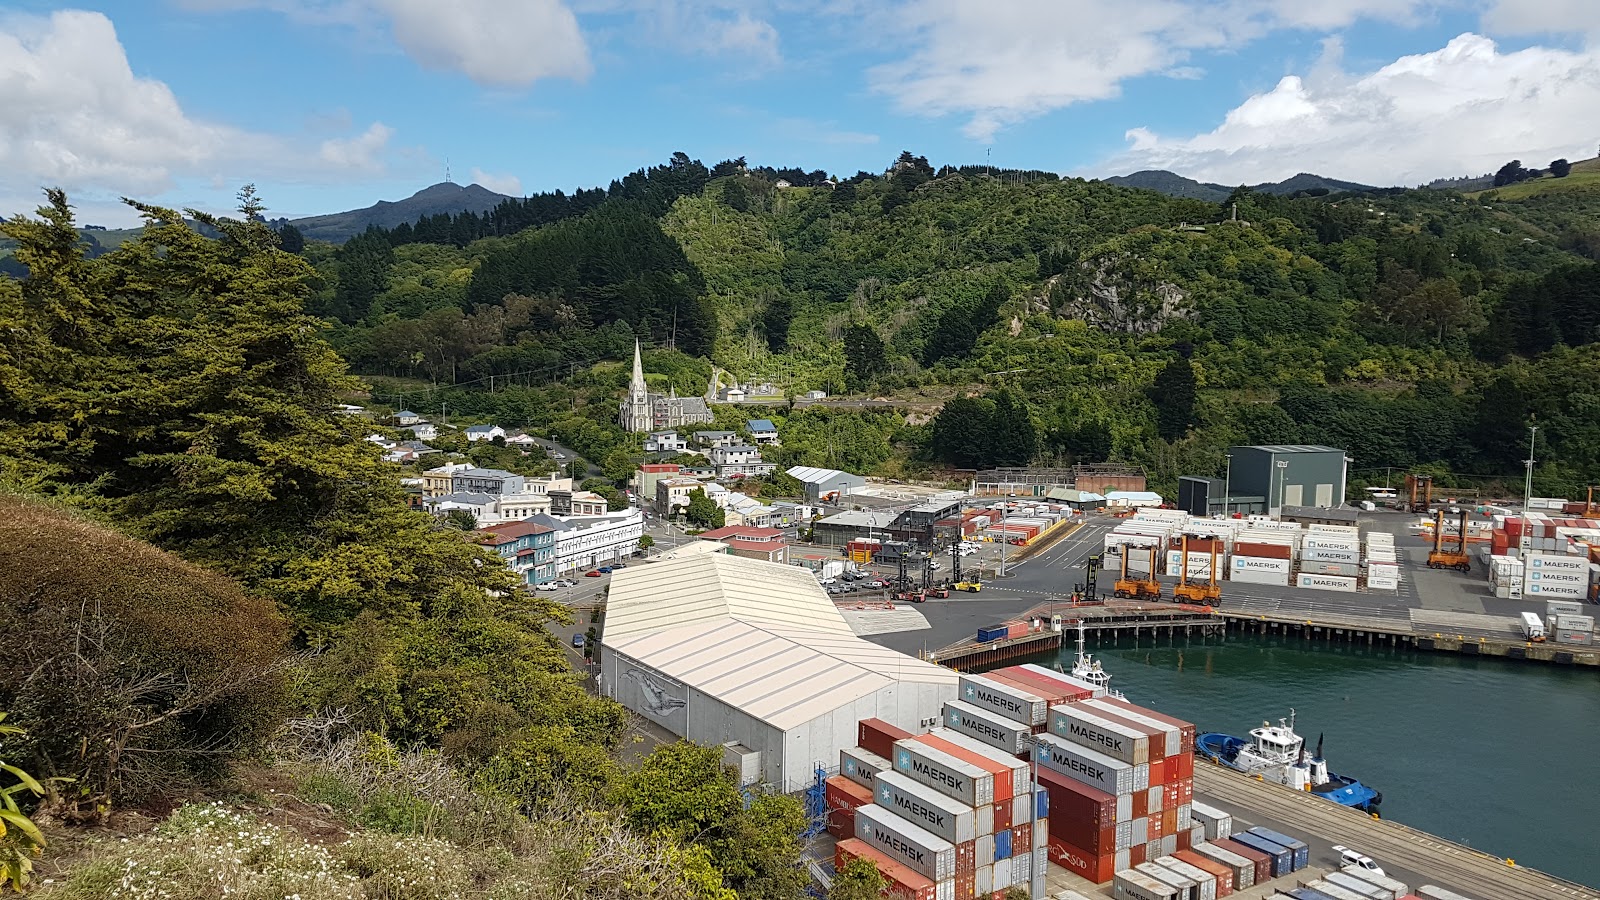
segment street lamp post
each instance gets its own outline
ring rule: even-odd
[[[1281,519],[1284,505],[1284,496],[1286,484],[1286,470],[1289,464],[1287,460],[1278,460],[1276,463],[1276,468],[1279,474],[1279,483],[1278,502],[1277,506],[1280,519]]]
[[[1039,785],[1038,778],[1038,760],[1041,743],[1036,735],[1022,735],[1021,739],[1028,752],[1030,767],[1030,789],[1028,799],[1029,807],[1030,837],[1031,845],[1026,849],[1029,854],[1030,864],[1028,874],[1028,888],[1030,900],[1045,900],[1042,894],[1036,891],[1036,880],[1033,875],[1036,868],[1032,855],[1038,840],[1031,835],[1038,826],[1037,814]],[[1013,854],[1019,852],[1013,847]]]
[[[1002,507],[1001,514],[1001,552],[996,578],[1002,578],[1006,576],[1006,548],[1010,538],[1004,527],[1012,494],[1008,492],[1005,502]]]
[[[1531,488],[1532,476],[1535,463],[1535,444],[1538,426],[1530,426],[1530,448],[1528,457],[1525,461],[1526,473],[1525,488],[1522,519],[1523,518],[1522,536],[1519,540],[1519,558],[1525,558],[1529,525],[1528,512],[1531,501]]]
[[[1226,520],[1229,516],[1229,508],[1231,497],[1231,465],[1232,453],[1225,453],[1225,491],[1223,516]]]

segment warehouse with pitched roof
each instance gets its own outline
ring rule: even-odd
[[[602,641],[601,684],[604,693],[677,735],[708,746],[735,745],[761,781],[788,793],[810,785],[817,767],[835,767],[840,749],[857,744],[857,721],[874,716],[912,730],[938,718],[943,703],[956,698],[957,673],[858,638],[814,578],[806,569],[717,553],[685,556],[625,569],[612,578]]]

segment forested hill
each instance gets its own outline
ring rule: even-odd
[[[1144,170],[1124,176],[1115,176],[1104,179],[1107,183],[1128,187],[1153,190],[1170,196],[1220,202],[1232,194],[1233,188],[1225,185],[1197,181],[1165,170]],[[1271,182],[1254,185],[1252,190],[1270,194],[1293,195],[1303,192],[1314,195],[1342,192],[1366,192],[1380,189],[1352,182],[1342,181],[1308,173],[1301,173],[1280,182]]]
[[[364,231],[370,226],[392,228],[402,225],[410,225],[420,219],[441,215],[449,216],[465,212],[483,214],[511,198],[476,184],[463,186],[450,182],[442,182],[423,189],[401,201],[380,201],[372,206],[361,209],[297,219],[289,221],[305,238],[338,243]]]
[[[886,414],[775,410],[789,431],[781,459],[885,471],[920,466],[1115,459],[1146,466],[1169,489],[1179,474],[1216,471],[1225,445],[1242,441],[1319,441],[1350,448],[1357,473],[1392,467],[1518,479],[1529,419],[1540,422],[1539,478],[1555,493],[1600,477],[1600,277],[1600,199],[1587,162],[1483,195],[1398,189],[1292,197],[1238,188],[1216,203],[1046,174],[933,166],[908,152],[889,171],[837,181],[728,161],[708,167],[684,155],[596,191],[503,204],[534,225],[473,240],[450,240],[447,221],[424,242],[417,227],[367,233],[339,248],[313,244],[305,252],[323,276],[314,311],[332,321],[335,345],[392,400],[447,399],[451,408],[517,425],[560,427],[594,460],[634,446],[610,424],[634,337],[647,341],[647,368],[660,386],[701,394],[713,363],[738,377],[776,379],[791,397],[807,389],[942,401],[971,394],[930,425]],[[1025,428],[1011,448],[987,439],[1002,411]]]

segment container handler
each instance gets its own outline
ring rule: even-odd
[[[959,581],[954,585],[955,590],[963,592],[977,593],[981,591],[982,587],[982,583],[977,581]]]
[[[1217,582],[1217,557],[1215,540],[1211,544],[1207,582],[1190,583],[1188,560],[1189,556],[1188,535],[1183,535],[1181,548],[1179,582],[1174,589],[1174,599],[1183,602],[1213,606],[1220,597],[1220,586]]]
[[[1161,600],[1161,586],[1159,581],[1155,580],[1154,567],[1154,552],[1152,548],[1152,572],[1148,573],[1145,578],[1130,578],[1128,570],[1129,545],[1125,545],[1121,548],[1120,559],[1120,576],[1114,586],[1114,596],[1118,598],[1142,600]]]
[[[1444,525],[1445,510],[1435,510],[1434,523],[1433,548],[1428,556],[1427,562],[1428,568],[1439,569],[1453,568],[1463,572],[1469,572],[1471,568],[1470,558],[1465,551],[1466,539],[1469,513],[1465,510],[1460,511],[1456,534],[1452,537],[1447,537]]]

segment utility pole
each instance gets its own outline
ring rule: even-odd
[[[1535,463],[1535,444],[1538,426],[1530,426],[1530,448],[1528,457],[1525,461],[1526,471],[1525,490],[1523,508],[1523,524],[1522,535],[1519,541],[1519,556],[1525,558],[1526,554],[1525,548],[1529,538],[1528,532],[1529,528],[1528,512],[1531,501],[1531,487],[1533,471]]]

